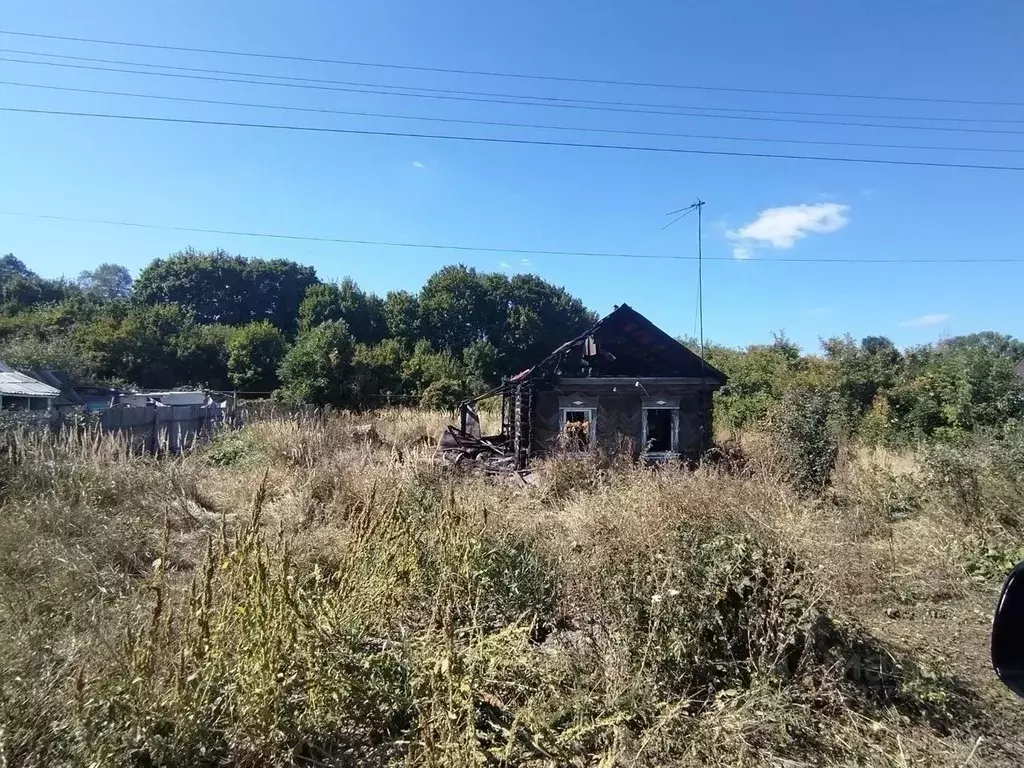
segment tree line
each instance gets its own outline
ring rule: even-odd
[[[533,275],[488,274],[461,265],[445,267],[432,275],[418,292],[392,291],[381,297],[363,290],[354,281],[323,282],[312,267],[281,259],[248,259],[222,251],[200,252],[189,249],[149,263],[134,282],[125,267],[106,263],[73,279],[44,280],[11,254],[0,258],[0,360],[22,368],[62,368],[82,379],[159,389],[188,385],[273,396],[290,402],[361,409],[391,401],[446,408],[535,363],[559,343],[584,331],[597,318],[579,299]],[[816,354],[807,354],[781,333],[770,342],[739,349],[710,343],[706,358],[729,376],[729,384],[717,395],[715,417],[720,426],[738,431],[765,423],[779,403],[807,391],[826,404],[833,428],[843,434],[873,443],[950,437],[985,429],[999,429],[1024,417],[1024,381],[1013,369],[1024,356],[1024,341],[991,330],[901,350],[884,336],[824,338]]]
[[[1001,432],[1024,419],[1024,378],[1015,372],[1015,365],[1024,358],[1024,342],[1006,334],[988,331],[945,339],[900,351],[887,337],[869,336],[858,341],[848,335],[823,339],[819,355],[802,354],[800,348],[782,334],[776,334],[771,344],[753,345],[741,350],[713,344],[706,346],[707,360],[730,375],[729,385],[717,397],[715,417],[720,425],[737,430],[769,421],[782,403],[804,407],[812,401],[827,414],[833,432],[868,443],[893,444],[932,438],[951,440],[979,431]]]
[[[149,263],[133,283],[127,269],[107,263],[72,280],[42,279],[11,254],[0,258],[0,359],[23,368],[62,368],[85,380],[106,381],[155,389],[187,385],[276,396],[290,402],[361,409],[390,401],[419,403],[431,407],[448,407],[545,356],[556,341],[578,335],[597,319],[579,299],[533,275],[486,274],[461,265],[445,267],[431,276],[419,292],[393,291],[381,297],[363,290],[353,281],[324,282],[312,267],[281,259],[248,259],[222,251],[200,252],[189,249]]]

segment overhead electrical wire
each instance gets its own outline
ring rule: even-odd
[[[1024,102],[897,95],[879,95],[837,92],[805,91],[789,89],[768,89],[741,87],[697,85],[684,83],[651,82],[519,73],[457,68],[432,67],[392,63],[322,58],[261,52],[182,46],[37,33],[12,30],[0,30],[0,34],[30,38],[147,49],[300,62],[411,71],[570,83],[689,90],[716,92],[824,98],[831,98],[981,106],[1024,107]]]
[[[711,114],[707,113],[590,105],[586,104],[526,101],[432,93],[418,93],[375,90],[371,88],[332,86],[307,83],[278,82],[176,72],[156,72],[49,61],[38,61],[0,57],[0,61],[12,63],[146,76],[266,86],[287,88],[439,100],[569,109],[620,113],[641,114],[766,122],[907,130],[1007,135],[1024,135],[1024,130],[928,125],[906,125],[780,117],[763,115]],[[512,97],[520,100],[535,97]],[[265,75],[253,75],[257,77],[274,77]]]
[[[327,127],[168,117],[9,107],[0,107],[1,112],[175,124],[198,125],[333,134],[430,139],[466,142],[612,150],[657,153],[794,160],[900,166],[1024,172],[1024,166],[994,165],[918,160],[843,157],[689,148],[587,143],[500,137],[486,137]]]
[[[613,107],[632,107],[646,109],[690,110],[716,112],[819,117],[937,122],[1023,124],[1024,119],[947,117],[908,115],[885,115],[828,111],[781,110],[621,101],[533,95],[407,85],[397,85],[252,72],[239,71],[90,57],[6,48],[0,48],[0,53],[23,55],[96,63],[217,75],[263,78],[293,82],[368,88],[385,88],[395,90],[498,98]]]
[[[655,137],[767,143],[915,150],[1000,153],[1024,153],[1024,148],[996,148],[953,146],[939,146],[822,140],[733,136],[649,131],[494,121],[407,115],[284,105],[279,105],[116,91],[0,80],[1,85],[109,96],[137,98],[185,103],[252,108],[349,116],[499,127],[646,136]]]
[[[578,251],[488,247],[343,238],[180,226],[112,220],[84,218],[58,215],[0,210],[0,215],[56,221],[205,234],[378,247],[488,253],[507,255],[639,259],[648,260],[697,261],[697,256],[673,254],[667,255],[655,254]],[[946,259],[926,258],[893,259],[877,258],[809,258],[779,257],[741,260],[730,257],[703,256],[703,261],[721,261],[747,263],[892,264],[953,264],[1024,263],[1024,258],[1003,258],[971,257]]]

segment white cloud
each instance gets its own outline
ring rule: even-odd
[[[758,246],[769,245],[774,248],[783,249],[791,248],[796,241],[812,234],[828,234],[843,228],[849,221],[847,215],[850,206],[830,202],[810,205],[806,204],[765,209],[761,211],[757,219],[737,230],[728,232],[727,236],[734,240],[748,241]]]
[[[500,262],[499,266],[503,269],[507,269],[510,268],[510,264],[506,262]]]
[[[425,163],[422,162],[422,161],[416,160],[412,162],[412,166],[418,169],[425,169],[426,167]]]
[[[951,315],[944,313],[937,313],[933,314],[929,314],[899,322],[897,326],[913,328],[935,326],[943,323],[949,320]]]
[[[521,264],[525,266],[530,266],[532,262],[527,258],[522,258],[521,260]]]
[[[811,234],[830,234],[847,226],[849,206],[832,202],[823,203],[786,206],[762,210],[755,220],[735,230],[726,231],[726,238],[734,243],[733,258],[740,260],[752,259],[756,249],[767,247],[778,249],[790,249],[799,241]]]

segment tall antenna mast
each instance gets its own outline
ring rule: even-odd
[[[705,203],[698,197],[693,205],[697,208],[698,224],[697,240],[698,244],[698,296],[699,330],[700,354],[703,361],[705,355],[705,351],[703,325],[703,301],[702,278],[702,209]]]
[[[700,357],[704,363],[705,349],[703,327],[703,301],[702,278],[702,208],[706,203],[698,197],[695,202],[688,206],[668,213],[667,215],[678,215],[661,229],[666,229],[696,210],[698,217],[697,239],[698,251],[698,305]]]

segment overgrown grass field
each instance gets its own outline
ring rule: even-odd
[[[366,416],[273,417],[227,433],[188,456],[138,457],[111,437],[9,430],[0,439],[0,766],[732,766],[1024,765],[1024,711],[988,668],[988,631],[1001,577],[1019,556],[1024,455],[979,445],[893,453],[844,446],[824,490],[798,493],[768,440],[747,434],[729,460],[697,468],[645,468],[609,459],[547,461],[527,488],[436,464],[432,445],[446,417],[425,411],[389,410]]]

